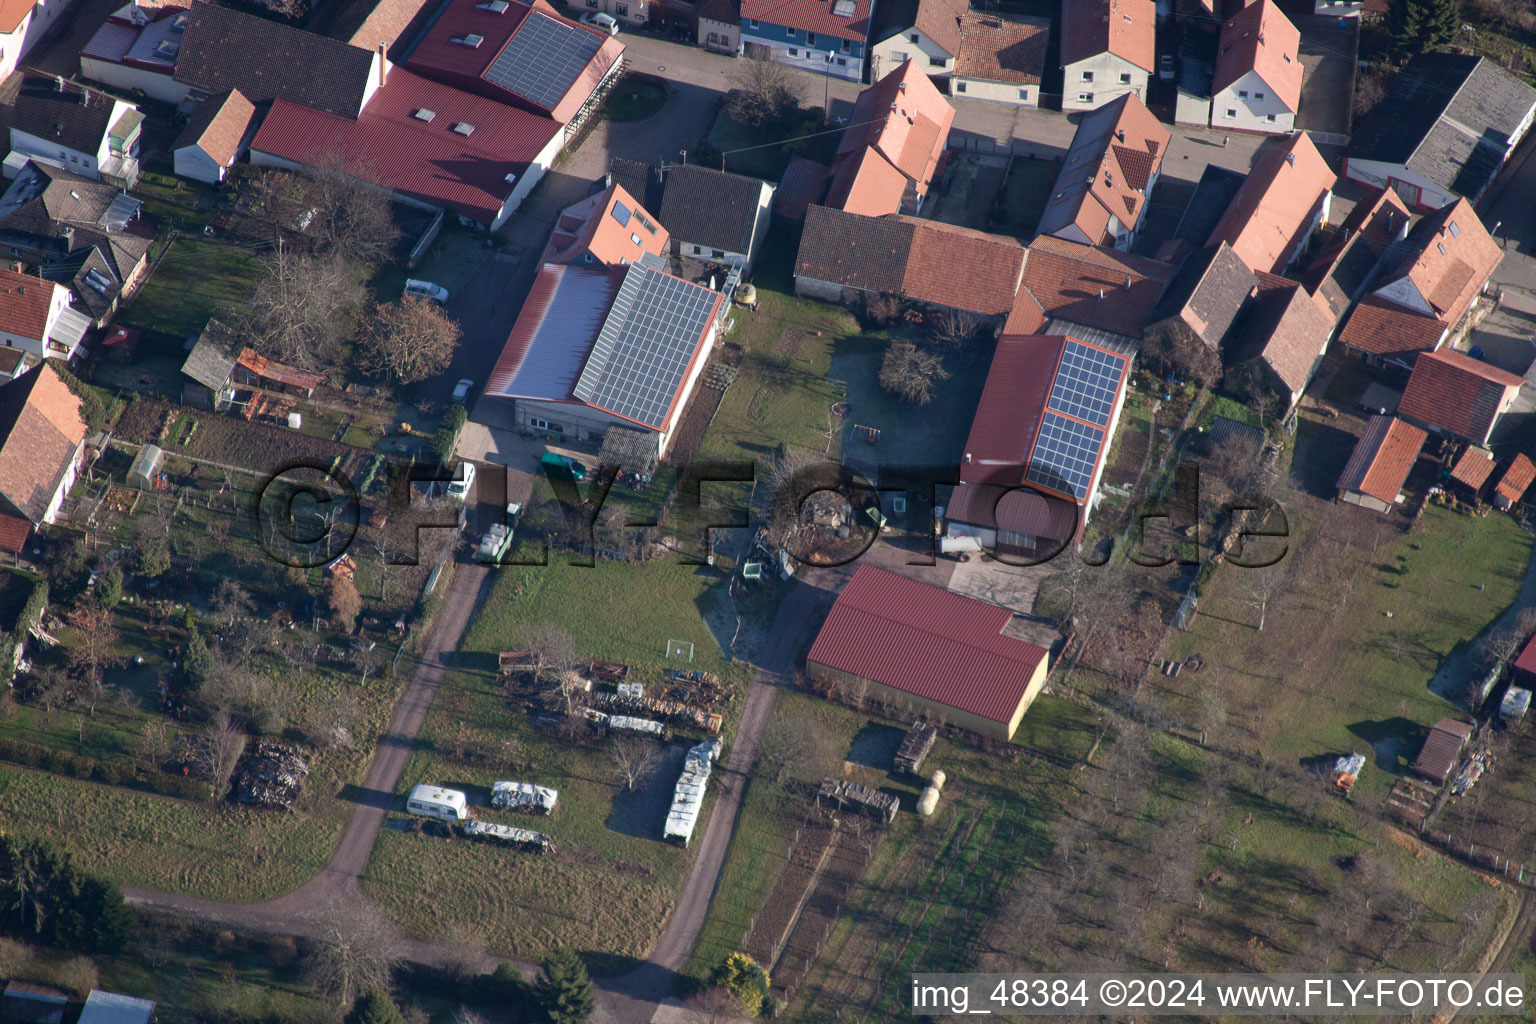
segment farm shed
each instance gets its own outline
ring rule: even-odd
[[[554,789],[528,783],[509,781],[497,781],[492,785],[491,806],[535,814],[551,814],[555,810],[558,800],[558,793]]]
[[[67,993],[59,989],[22,981],[12,981],[5,989],[0,1001],[0,1019],[18,1024],[60,1024],[69,1000]]]
[[[1536,465],[1523,453],[1517,455],[1506,470],[1496,487],[1493,499],[1494,506],[1502,511],[1507,511],[1520,501],[1536,477]]]
[[[427,784],[418,784],[413,789],[407,800],[406,809],[413,814],[450,820],[463,820],[468,817],[466,796],[461,792]]]
[[[99,990],[92,990],[78,1019],[78,1024],[151,1024],[155,1003],[150,1000]]]
[[[1456,462],[1450,473],[1450,477],[1462,497],[1474,504],[1480,504],[1487,484],[1492,476],[1495,464],[1493,454],[1486,449],[1475,446],[1468,446]]]
[[[718,739],[708,739],[689,749],[675,789],[674,796],[664,827],[663,838],[687,846],[696,827],[702,807],[713,762],[721,747]]]
[[[860,567],[835,602],[807,657],[806,674],[824,684],[865,690],[867,695],[887,704],[906,708],[934,720],[942,719],[989,738],[1008,741],[1048,675],[1048,651],[1003,633],[1014,616],[1010,610],[866,564]]]
[[[135,458],[128,472],[127,481],[129,485],[144,490],[153,490],[162,466],[164,454],[161,448],[151,443],[143,446]]]
[[[1337,483],[1339,500],[1381,512],[1391,511],[1427,437],[1426,432],[1392,416],[1378,415],[1372,417],[1357,444]]]
[[[1418,756],[1410,768],[1413,772],[1436,783],[1443,783],[1457,765],[1462,751],[1473,734],[1473,728],[1470,724],[1443,717],[1432,728]]]

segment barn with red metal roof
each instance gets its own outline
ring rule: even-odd
[[[932,720],[942,720],[999,741],[1009,741],[1044,683],[1048,669],[1048,651],[1004,633],[1014,613],[1004,608],[866,564],[860,567],[838,597],[807,657],[807,676],[826,685],[847,688],[893,706],[911,709]]]

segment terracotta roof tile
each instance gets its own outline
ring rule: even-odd
[[[1519,502],[1536,477],[1536,465],[1522,452],[1515,457],[1496,486],[1496,492],[1512,504]]]
[[[0,514],[0,550],[16,554],[24,550],[28,538],[32,529],[32,525],[27,519],[4,514]]]
[[[1310,225],[1324,195],[1331,191],[1336,178],[1306,132],[1298,132],[1285,144],[1269,147],[1260,157],[1206,244],[1226,241],[1252,269],[1281,273]]]
[[[1451,478],[1475,491],[1480,490],[1492,474],[1495,466],[1493,455],[1488,450],[1474,446],[1469,446],[1464,451],[1451,470]]]
[[[227,166],[235,160],[255,112],[253,105],[236,89],[232,89],[208,98],[196,112],[172,145],[172,151],[195,145],[221,166]]]
[[[19,515],[35,525],[41,522],[51,499],[87,432],[79,414],[79,402],[47,360],[0,388],[0,513]]]
[[[1329,339],[1333,323],[1298,282],[1287,282],[1285,287],[1261,287],[1252,312],[1240,332],[1235,345],[1240,352],[1261,358],[1292,393],[1299,393],[1304,389],[1319,358]]]
[[[21,22],[33,9],[36,5],[36,0],[0,0],[0,32],[10,34],[19,27]]]
[[[915,228],[912,223],[891,218],[864,217],[813,204],[807,210],[794,274],[867,291],[897,293],[901,291]]]
[[[1300,32],[1272,0],[1256,0],[1223,24],[1211,95],[1220,93],[1250,71],[1255,72],[1293,114],[1299,107],[1303,70],[1299,57]]]
[[[1047,19],[1033,18],[999,12],[967,11],[961,19],[959,50],[954,72],[956,77],[1025,85],[1039,85],[1043,74],[1050,23]]]
[[[900,196],[895,207],[889,203],[894,190],[889,173],[870,166],[870,153],[876,154],[902,175],[916,196],[925,194],[944,152],[955,112],[915,60],[909,59],[859,94],[831,165],[832,182],[826,204],[843,208],[852,196],[858,211],[873,214],[900,211]]]
[[[620,185],[616,183],[601,192],[563,210],[539,263],[566,263],[584,259],[588,252],[597,262],[610,266],[618,266],[638,260],[641,253],[662,254],[669,238],[667,230]]]
[[[874,5],[872,0],[856,0],[849,16],[841,16],[833,13],[833,4],[819,0],[742,0],[741,14],[744,19],[761,21],[774,26],[789,27],[815,33],[819,36],[848,40],[864,44],[869,33],[871,12]]]
[[[1093,244],[1113,246],[1119,235],[1136,228],[1148,197],[1144,188],[1158,168],[1172,136],[1137,97],[1127,94],[1083,115],[1040,220],[1038,231],[1043,235],[1058,235],[1074,227]],[[1120,231],[1115,231],[1109,220],[1111,214],[1118,220]]]
[[[1484,444],[1495,423],[1523,382],[1521,378],[1457,351],[1442,349],[1421,354],[1418,358],[1399,406],[1399,414],[1430,429],[1476,444]]]
[[[1023,282],[1049,316],[1137,338],[1175,270],[1171,266],[1124,253],[1079,244],[1043,235],[1030,244]]]
[[[1410,365],[1419,353],[1433,350],[1440,343],[1447,326],[1432,318],[1411,314],[1372,295],[1368,295],[1356,305],[1339,337],[1340,343],[1370,354]]]
[[[15,271],[0,268],[0,328],[22,337],[42,341],[46,336],[49,313],[56,287],[54,283]]]
[[[828,190],[825,204],[831,207],[866,216],[878,216],[900,212],[910,180],[872,146],[846,158],[842,163]]]
[[[1389,504],[1395,501],[1414,464],[1427,437],[1426,432],[1393,416],[1375,415],[1369,421],[1340,477],[1337,485],[1340,490],[1363,493]]]
[[[950,54],[959,54],[962,43],[961,19],[967,14],[968,0],[918,0],[913,25]]]
[[[1026,249],[1016,239],[966,229],[935,221],[898,217],[912,222],[915,230],[903,280],[903,290],[910,298],[987,315],[1007,315],[1013,307],[1026,257]]]
[[[1149,72],[1154,70],[1156,6],[1154,0],[1061,0],[1061,61],[1064,67],[1105,52],[1112,53]]]
[[[1373,285],[1373,291],[1390,301],[1388,289],[1405,281],[1428,302],[1445,326],[1454,326],[1471,306],[1478,293],[1502,262],[1503,252],[1486,230],[1470,204],[1463,198],[1421,219],[1410,232],[1406,240],[1386,256],[1392,265],[1383,269],[1381,278]]]

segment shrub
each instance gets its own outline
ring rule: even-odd
[[[465,424],[467,415],[463,405],[453,404],[445,413],[442,421],[431,442],[432,450],[441,463],[445,463],[451,458],[460,432]]]
[[[754,1016],[761,1013],[767,1000],[769,989],[767,973],[753,959],[745,954],[737,952],[728,955],[711,973],[709,980],[710,985],[722,987],[733,994],[747,1013]]]

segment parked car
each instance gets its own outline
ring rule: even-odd
[[[467,460],[461,460],[457,465],[452,479],[446,489],[446,493],[449,498],[462,503],[466,501],[474,482],[476,472],[474,463]]]
[[[1175,57],[1171,54],[1163,54],[1159,61],[1159,78],[1164,81],[1171,81],[1175,79]]]
[[[605,31],[611,36],[617,36],[620,32],[620,27],[617,21],[611,16],[605,13],[597,12],[589,12],[582,15],[579,20],[584,23]]]
[[[441,304],[448,302],[450,295],[448,289],[429,281],[410,279],[405,282],[404,294],[414,297],[429,299]]]
[[[460,404],[464,404],[474,386],[473,380],[469,379],[462,379],[457,382],[452,394],[452,402]]]

